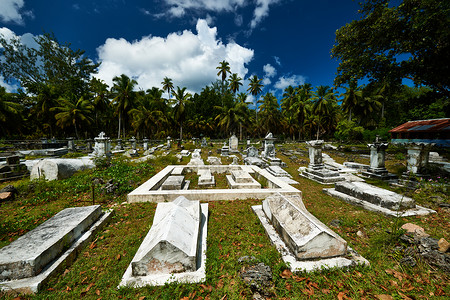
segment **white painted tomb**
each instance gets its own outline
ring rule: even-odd
[[[191,201],[182,196],[169,203],[159,203],[154,215],[153,224],[136,253],[125,273],[119,286],[141,287],[147,285],[163,285],[171,282],[190,283],[203,282],[206,278],[205,268],[206,258],[206,247],[208,204],[202,204],[198,201]]]
[[[0,290],[14,290],[26,293],[36,293],[45,282],[59,271],[60,265],[64,262],[69,263],[74,259],[80,248],[92,239],[94,233],[101,229],[111,216],[111,212],[103,213],[99,204],[94,206],[66,208],[45,222],[8,245],[0,249]]]
[[[214,177],[211,173],[211,170],[209,169],[199,169],[197,173],[199,175],[198,184],[199,187],[210,187],[215,186],[215,181]]]
[[[259,189],[261,188],[261,184],[254,179],[249,173],[244,170],[232,170],[230,175],[226,175],[227,180],[228,184],[231,189]]]
[[[276,194],[265,199],[261,205],[251,207],[260,220],[266,232],[274,245],[281,254],[284,261],[290,265],[291,271],[310,271],[319,270],[323,268],[344,267],[348,267],[358,264],[369,265],[369,262],[347,246],[347,242],[340,237],[306,210],[300,195],[287,196],[280,194]]]
[[[340,182],[335,184],[335,188],[323,189],[324,193],[325,193],[355,205],[361,206],[367,210],[379,212],[391,216],[399,216],[403,217],[417,215],[425,215],[436,211],[416,205],[413,199],[391,191],[387,190],[362,182]]]

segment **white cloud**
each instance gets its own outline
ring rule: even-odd
[[[293,75],[286,77],[284,76],[280,77],[274,86],[276,89],[283,90],[290,85],[294,87],[304,84],[306,79],[304,76],[300,75]]]
[[[17,36],[13,31],[6,27],[1,27],[0,30],[0,35],[2,35],[8,43],[11,39],[15,38],[19,38],[22,43],[28,47],[35,48],[39,47],[35,40],[36,35],[35,37],[34,35],[30,33],[26,33],[21,36]]]
[[[6,92],[11,93],[16,91],[19,87],[18,85],[14,84],[10,84],[6,83],[3,77],[3,76],[0,75],[0,86],[1,86],[5,87],[6,91]]]
[[[6,23],[10,23],[9,22],[13,23],[20,24],[20,25],[24,23],[22,15],[23,14],[27,16],[32,17],[32,13],[29,11],[20,12],[24,5],[24,0],[1,0],[0,19],[2,21]]]
[[[136,78],[140,88],[147,89],[153,87],[161,87],[161,81],[167,76],[173,80],[174,86],[187,87],[190,92],[199,92],[205,86],[218,79],[216,68],[223,59],[230,63],[231,73],[237,73],[240,77],[244,78],[248,71],[245,66],[253,57],[253,50],[241,46],[232,41],[226,44],[217,38],[217,28],[208,26],[205,20],[199,19],[196,26],[197,34],[187,30],[180,33],[171,33],[166,37],[146,36],[139,40],[131,42],[121,39],[108,38],[104,44],[97,48],[99,59],[102,63],[99,69],[99,73],[95,76],[105,81],[108,85],[112,86],[112,78],[124,74],[130,77]]]
[[[277,56],[272,57],[274,58],[275,62],[278,66],[281,66],[281,62],[279,57]]]
[[[265,73],[265,77],[270,77],[268,78],[275,76],[277,72],[275,68],[271,65],[269,64],[267,64],[263,66],[263,69]]]
[[[256,9],[255,7],[253,18],[250,24],[250,28],[253,29],[260,23],[262,19],[268,16],[269,12],[269,6],[273,4],[275,4],[280,1],[278,0],[256,0]]]

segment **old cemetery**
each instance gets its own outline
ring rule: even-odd
[[[235,135],[224,141],[188,140],[177,146],[170,138],[157,142],[144,139],[112,140],[102,133],[93,141],[67,141],[67,146],[31,153],[29,149],[3,154],[5,161],[0,167],[5,173],[1,183],[0,278],[0,297],[7,299],[64,299],[68,298],[111,299],[270,299],[413,299],[450,296],[450,244],[450,211],[447,172],[437,167],[446,164],[447,151],[415,145],[409,148],[378,141],[368,145],[341,146],[319,140],[297,143],[279,141],[270,133],[260,140],[239,141]],[[437,166],[432,161],[440,158]]]

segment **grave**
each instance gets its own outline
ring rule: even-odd
[[[205,137],[203,137],[201,141],[201,147],[204,148],[208,146],[207,143],[207,141]]]
[[[282,180],[290,184],[298,184],[298,182],[293,180],[292,181],[292,176],[286,171],[279,166],[270,166],[265,169],[270,173],[270,174],[281,179]]]
[[[221,165],[222,163],[220,159],[221,158],[211,156],[210,155],[207,159],[208,164],[213,165]]]
[[[171,175],[183,175],[184,173],[184,167],[176,167],[172,170]]]
[[[228,156],[229,154],[229,146],[226,145],[226,142],[224,142],[224,144],[221,149],[221,155],[224,156]]]
[[[189,156],[190,154],[191,153],[187,150],[183,150],[179,153],[183,156]]]
[[[199,149],[195,149],[193,153],[192,154],[190,162],[189,161],[188,165],[204,165],[204,163],[202,159],[201,158],[200,153]]]
[[[259,189],[261,188],[261,184],[254,179],[249,173],[243,170],[232,170],[230,175],[226,175],[227,180],[228,184],[231,189]]]
[[[419,176],[426,173],[426,169],[429,163],[429,154],[430,150],[433,146],[433,144],[421,143],[410,143],[406,145],[407,149],[407,174],[414,174]]]
[[[45,159],[41,160],[34,164],[31,170],[30,177],[31,180],[36,179],[42,179],[50,181],[64,179],[69,178],[75,174],[76,172],[94,168],[95,166],[94,162],[90,158],[84,157],[85,158],[73,159],[59,158],[49,159]]]
[[[149,149],[149,139],[145,138],[143,140],[143,150],[146,151]]]
[[[367,260],[360,256],[347,245],[347,242],[335,233],[306,210],[301,199],[301,195],[287,196],[280,194],[275,194],[265,199],[261,205],[251,207],[260,220],[273,244],[281,254],[284,261],[290,265],[291,271],[311,271],[324,268],[342,267],[346,267],[358,264],[369,264]]]
[[[229,148],[230,152],[238,152],[238,143],[239,141],[237,137],[233,134],[229,139]]]
[[[11,156],[6,157],[6,164],[1,164],[0,167],[0,182],[19,179],[29,175],[29,173],[26,165],[20,162],[20,160],[19,156],[15,155],[11,155]]]
[[[208,204],[202,204],[198,201],[191,201],[184,197],[179,197],[172,202],[166,203],[159,203],[156,209],[152,226],[136,253],[125,273],[119,286],[141,287],[147,285],[162,285],[173,282],[186,283],[203,282],[206,278],[205,268],[206,258],[206,247]]]
[[[108,221],[111,216],[111,212],[103,213],[99,204],[94,206],[66,208],[45,222],[8,245],[0,249],[0,289],[5,290],[14,290],[26,293],[36,293],[44,283],[61,269],[59,266],[63,263],[71,263],[81,247],[91,240],[94,234]]]
[[[68,139],[67,137],[67,146],[68,150],[73,151],[77,150],[76,149],[75,143],[75,139],[73,137],[69,137]]]
[[[310,162],[307,168],[301,169],[302,171],[301,176],[311,179],[319,183],[324,184],[329,184],[345,180],[338,171],[331,170],[326,168],[323,163],[322,156],[322,150],[323,140],[314,140],[312,141],[306,142],[308,146],[309,156]]]
[[[417,215],[424,215],[435,212],[435,211],[416,205],[413,199],[391,191],[387,190],[362,182],[339,182],[335,184],[335,188],[323,189],[324,193],[325,193],[355,205],[361,206],[366,209],[372,211],[380,212],[387,215],[394,216],[399,216],[403,217]]]
[[[395,175],[389,173],[385,167],[385,151],[388,146],[388,143],[383,143],[378,141],[378,137],[377,135],[375,143],[371,144],[367,144],[370,149],[370,166],[367,170],[362,172],[362,175],[367,177],[380,179],[381,180],[388,180],[397,178]]]
[[[198,184],[199,187],[211,187],[215,186],[215,181],[214,177],[211,172],[210,169],[198,169],[198,170],[197,174],[199,175]]]
[[[189,184],[189,180],[185,180],[184,176],[174,175],[176,176],[171,175],[173,176],[169,176],[164,182],[161,187],[162,190],[177,190],[188,189]]]
[[[257,148],[251,146],[246,149],[247,155],[244,159],[244,163],[247,165],[253,165],[257,166],[261,168],[265,168],[269,165],[267,163],[258,157],[258,152]]]
[[[91,153],[91,156],[100,157],[104,157],[104,156],[108,157],[111,156],[111,143],[109,138],[105,136],[105,132],[101,132],[98,137],[94,138],[95,142],[94,149],[93,153]]]

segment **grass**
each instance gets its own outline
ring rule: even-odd
[[[261,204],[260,200],[217,201],[209,202],[209,212],[207,246],[206,281],[202,284],[172,284],[161,287],[129,288],[117,288],[121,278],[151,225],[156,207],[155,203],[126,203],[126,194],[145,181],[167,165],[178,163],[174,157],[168,156],[135,165],[125,160],[113,160],[111,164],[105,161],[102,168],[79,173],[69,179],[51,182],[22,180],[14,183],[20,193],[15,201],[2,203],[0,213],[0,246],[7,245],[21,235],[34,228],[65,207],[87,205],[92,201],[90,192],[93,178],[115,179],[119,187],[114,194],[102,194],[101,185],[95,186],[96,201],[116,211],[111,223],[95,236],[94,241],[84,248],[71,266],[64,267],[60,275],[54,278],[36,295],[0,294],[0,298],[11,299],[19,296],[23,299],[201,299],[252,299],[252,292],[243,282],[239,274],[244,265],[237,261],[241,256],[253,256],[270,267],[273,273],[272,299],[302,299],[306,298],[323,299],[373,299],[380,295],[388,295],[395,299],[427,299],[444,298],[450,296],[449,275],[421,261],[414,267],[407,267],[399,263],[403,255],[396,250],[400,242],[393,230],[403,223],[410,222],[423,226],[433,237],[450,240],[449,223],[450,211],[438,207],[436,202],[417,199],[439,212],[434,215],[396,219],[361,209],[326,195],[321,191],[324,186],[299,176],[297,170],[300,165],[281,157],[288,165],[286,169],[299,184],[295,186],[301,190],[306,208],[326,225],[335,219],[339,220],[339,227],[330,227],[371,263],[371,267],[356,267],[346,270],[338,269],[319,271],[312,273],[289,273],[280,255],[271,244],[257,218],[251,210],[251,206]],[[432,197],[433,192],[427,190],[423,197]],[[296,149],[302,146],[292,144],[284,147]],[[308,161],[307,157],[299,157],[299,161]],[[357,235],[358,231],[364,232],[364,236]],[[377,186],[382,183],[373,181]],[[189,160],[183,159],[185,165]]]

